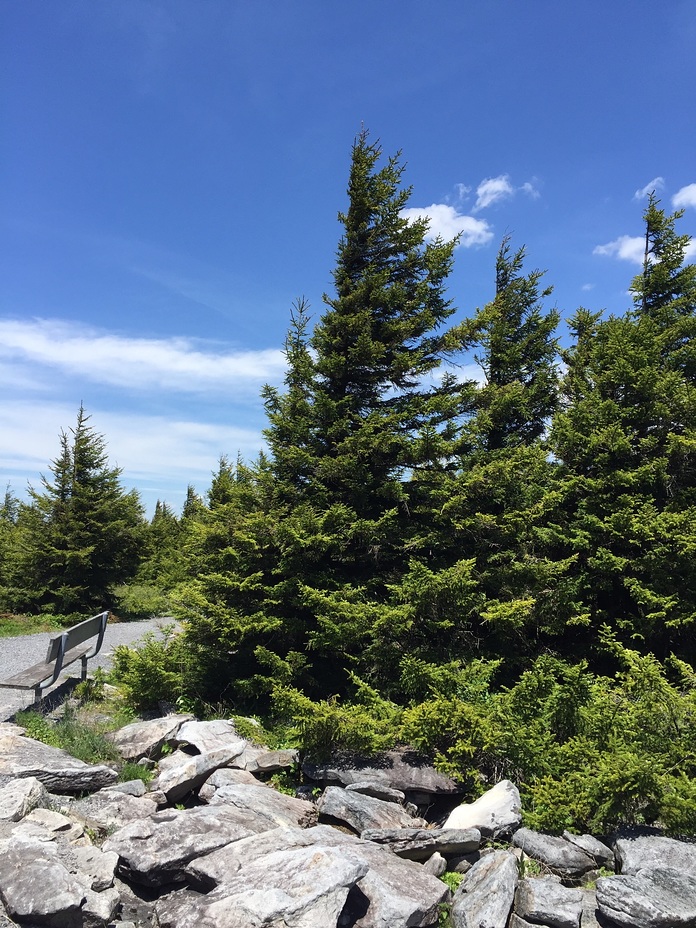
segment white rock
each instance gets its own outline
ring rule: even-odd
[[[516,786],[510,780],[502,780],[472,803],[464,803],[454,809],[442,827],[459,829],[478,828],[484,837],[495,839],[499,836],[513,831],[521,824],[522,812],[520,795]]]

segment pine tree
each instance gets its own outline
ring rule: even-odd
[[[696,542],[696,470],[692,459],[696,444],[696,395],[692,365],[694,325],[696,320],[696,268],[683,262],[688,237],[676,235],[675,223],[681,214],[665,215],[652,197],[646,210],[646,258],[643,271],[633,282],[634,309],[622,316],[603,319],[582,309],[573,320],[575,343],[566,356],[568,371],[564,381],[564,410],[555,420],[551,446],[565,467],[565,477],[558,537],[576,555],[576,588],[590,639],[603,622],[642,647],[664,656],[672,650],[693,660],[693,625],[696,620],[696,574],[690,552]]]
[[[51,464],[52,479],[42,476],[42,489],[29,488],[30,504],[21,506],[18,522],[20,545],[20,604],[27,608],[53,609],[60,613],[68,614],[107,607],[111,601],[110,587],[133,575],[137,567],[144,531],[142,506],[136,491],[125,491],[120,482],[120,469],[109,466],[104,437],[93,430],[84,408],[80,407],[75,428],[60,434],[60,454]]]

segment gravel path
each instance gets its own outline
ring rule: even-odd
[[[4,680],[36,663],[45,657],[49,641],[57,632],[21,636],[10,638],[0,638],[0,680]],[[110,669],[114,647],[124,644],[130,645],[139,641],[148,631],[160,634],[162,627],[173,624],[174,620],[163,618],[124,623],[111,623],[107,625],[103,645],[100,653],[89,661],[88,670],[92,671],[97,667]],[[33,700],[33,691],[0,688],[0,721],[6,721],[17,711],[32,704]],[[63,672],[54,686],[46,692],[51,693],[69,677],[79,677],[81,665],[79,661],[70,666]]]

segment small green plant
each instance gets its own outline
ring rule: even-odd
[[[271,776],[268,782],[278,791],[287,795],[294,796],[297,788],[300,784],[299,770],[296,764],[291,768],[282,770],[275,773]]]
[[[450,871],[446,871],[440,878],[448,887],[452,893],[455,893],[463,879],[464,874]]]
[[[84,681],[82,681],[75,687],[74,694],[82,704],[101,702],[104,698],[104,689],[106,682],[106,676],[102,668],[97,667],[91,677]]]
[[[24,728],[28,737],[46,744],[56,747],[60,746],[59,739],[54,726],[41,712],[33,709],[29,709],[17,713],[15,718],[18,725]]]
[[[129,782],[135,780],[140,780],[146,784],[150,783],[154,777],[154,772],[146,767],[142,765],[132,762],[126,762],[121,768],[119,772],[119,782]]]

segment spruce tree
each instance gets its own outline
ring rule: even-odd
[[[42,489],[29,488],[30,503],[22,505],[18,519],[20,562],[18,566],[18,608],[52,610],[65,615],[108,607],[112,601],[110,587],[131,577],[136,570],[143,540],[144,526],[142,507],[136,491],[125,491],[120,482],[120,469],[109,465],[105,439],[92,428],[84,408],[80,407],[75,428],[60,434],[60,454],[51,464],[52,478],[41,476]]]
[[[573,321],[576,342],[566,356],[568,371],[564,381],[564,410],[555,420],[551,445],[566,470],[557,539],[576,557],[575,576],[577,598],[592,640],[600,624],[605,623],[642,648],[663,655],[673,651],[693,660],[693,626],[696,619],[696,574],[690,552],[696,542],[695,470],[693,460],[696,436],[696,396],[692,363],[696,309],[696,268],[683,262],[688,237],[676,235],[675,224],[681,214],[667,216],[652,197],[645,213],[647,248],[643,272],[633,280],[634,310],[604,319],[581,309]],[[577,647],[587,647],[580,634]]]

